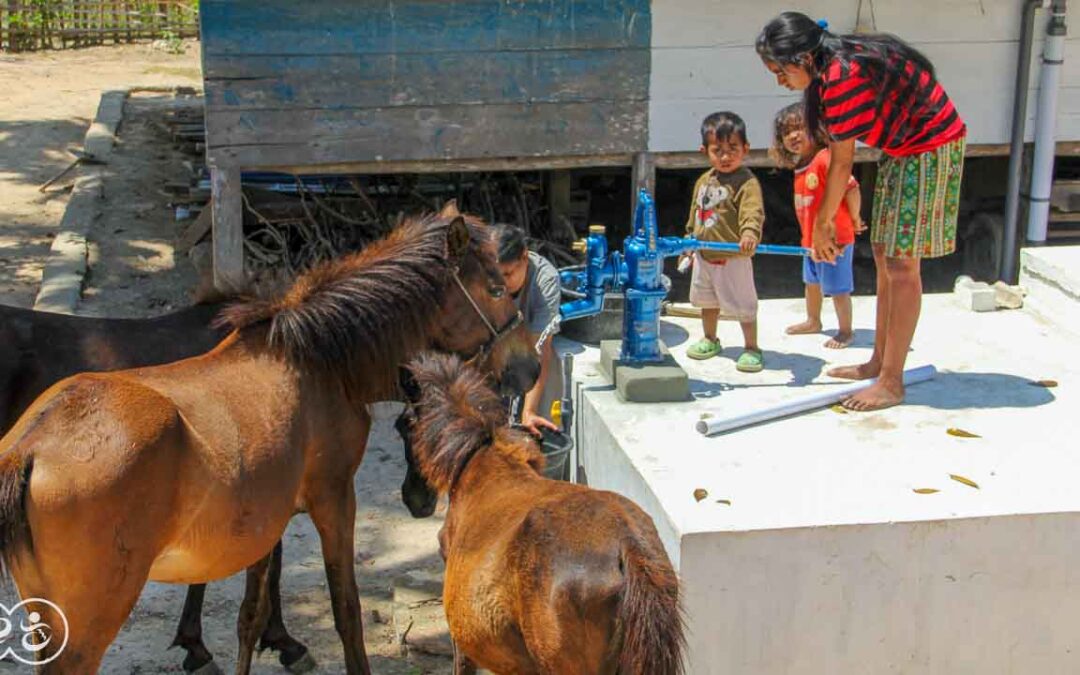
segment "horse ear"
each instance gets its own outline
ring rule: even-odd
[[[454,218],[462,215],[459,210],[457,204],[456,199],[451,199],[445,203],[439,214],[440,218]]]
[[[470,244],[471,236],[468,225],[465,223],[464,218],[459,215],[453,219],[448,228],[447,233],[447,242],[449,257],[456,259],[461,259],[467,252]]]

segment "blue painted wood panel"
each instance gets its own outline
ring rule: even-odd
[[[209,155],[212,164],[245,166],[409,160],[632,153],[646,149],[651,27],[650,0],[326,0],[304,3],[291,0],[202,0],[201,12]]]
[[[650,39],[649,0],[367,0],[363,1],[325,0],[302,2],[295,0],[203,0],[201,7],[203,45],[206,54],[313,54],[414,53],[559,48],[585,49],[631,47],[649,48]]]
[[[465,53],[391,54],[348,56],[272,56],[216,57],[208,61],[205,74],[206,104],[209,109],[319,108],[336,109],[385,106],[588,101],[644,101],[648,91],[649,52],[639,49],[469,52]]]
[[[438,159],[472,159],[510,157],[544,157],[583,154],[631,154],[644,146],[647,122],[643,107],[631,110],[619,103],[591,102],[555,104],[514,104],[384,108],[340,110],[289,110],[221,111],[208,119],[209,153],[242,164],[264,152],[273,152],[278,162],[255,162],[247,166],[307,163],[339,163],[353,161],[392,161]],[[262,131],[269,128],[276,129],[271,139]]]

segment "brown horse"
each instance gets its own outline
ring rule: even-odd
[[[677,579],[649,516],[632,502],[615,494],[542,477],[543,457],[531,436],[507,428],[498,398],[475,371],[453,356],[423,356],[410,366],[422,390],[413,437],[414,458],[426,480],[441,493],[450,493],[450,506],[439,540],[446,566],[444,605],[455,646],[455,673],[474,673],[477,665],[496,673],[562,675],[677,675],[683,671],[684,630]]]
[[[222,302],[200,304],[154,318],[142,319],[95,318],[29,310],[0,304],[0,386],[0,436],[4,435],[32,402],[50,386],[67,377],[84,372],[100,372],[164,364],[205,353],[219,343],[229,331],[210,325],[223,306]],[[281,664],[293,672],[304,672],[315,665],[305,645],[290,635],[284,623],[280,597],[281,543],[275,547],[269,575],[271,617],[259,641],[259,648],[278,652]],[[206,584],[190,585],[173,646],[185,649],[184,669],[189,672],[208,673],[219,672],[202,638],[201,614]],[[437,497],[410,464],[401,487],[403,501],[415,517],[428,517],[434,510]],[[400,433],[407,433],[404,413],[396,424]],[[448,216],[458,215],[451,202],[444,214]]]
[[[50,607],[40,613],[56,638],[39,653],[39,673],[96,673],[102,655],[129,613],[147,580],[199,584],[249,568],[249,586],[241,610],[238,672],[247,672],[255,640],[269,610],[264,601],[270,554],[293,513],[309,512],[320,537],[335,619],[349,674],[370,672],[365,652],[353,561],[355,506],[353,476],[361,461],[371,420],[365,404],[392,396],[401,363],[424,347],[477,355],[514,391],[529,387],[538,372],[537,358],[496,266],[488,231],[458,218],[432,216],[408,222],[362,252],[311,270],[277,299],[252,301],[225,310],[233,332],[208,354],[164,366],[70,377],[47,390],[0,441],[0,554],[22,597],[46,598],[65,612],[66,622]]]
[[[165,364],[205,353],[222,341],[229,331],[210,324],[222,307],[222,303],[203,303],[150,319],[95,318],[36,311],[0,305],[0,381],[0,436],[6,433],[33,401],[49,387],[63,379],[82,372],[100,372]],[[260,649],[268,648],[280,653],[280,662],[296,673],[313,664],[306,647],[290,635],[285,627],[280,602],[280,567],[281,543],[275,547],[270,573],[270,618],[259,642]],[[174,644],[187,650],[184,666],[187,671],[208,673],[217,671],[202,638],[201,613],[206,584],[190,585]],[[434,501],[433,492],[410,470],[403,485],[412,500]]]

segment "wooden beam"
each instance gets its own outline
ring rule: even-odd
[[[224,293],[236,293],[247,285],[244,270],[243,208],[241,186],[241,171],[237,168],[212,168],[211,173],[213,232],[213,276],[215,288]]]
[[[550,173],[548,180],[548,187],[547,192],[549,212],[549,231],[554,232],[565,222],[569,222],[571,183],[571,173],[567,170],[557,170]]]

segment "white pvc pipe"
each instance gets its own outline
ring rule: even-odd
[[[1047,240],[1048,223],[1056,147],[1055,140],[1058,109],[1057,103],[1063,66],[1066,38],[1063,3],[1055,3],[1046,38],[1041,68],[1035,127],[1035,141],[1027,237],[1028,242],[1042,243]]]
[[[751,412],[701,420],[696,423],[696,430],[707,437],[759,423],[804,412],[837,403],[866,388],[876,382],[875,378],[837,386],[830,386],[827,391],[818,392],[780,403],[774,406]],[[904,385],[908,386],[932,379],[937,372],[933,364],[905,370],[903,378]]]

